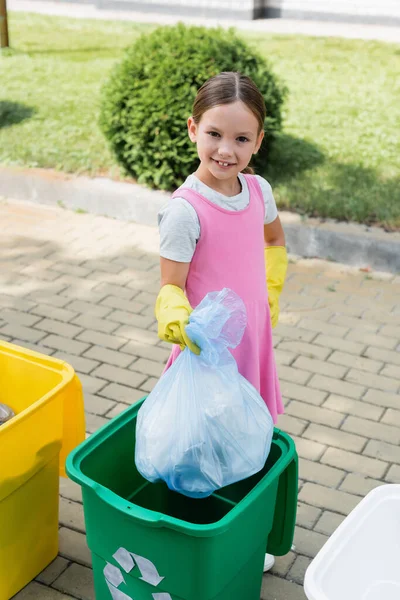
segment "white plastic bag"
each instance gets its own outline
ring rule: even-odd
[[[190,316],[190,322],[186,329],[187,335],[202,349],[199,357],[186,348],[161,378],[140,409],[137,421],[135,458],[138,471],[151,482],[164,480],[170,489],[193,498],[203,498],[212,494],[215,490],[250,476],[262,469],[269,453],[273,434],[273,421],[266,405],[255,388],[239,374],[236,362],[228,349],[236,347],[241,341],[247,322],[246,310],[243,302],[233,291],[226,289],[208,294]]]

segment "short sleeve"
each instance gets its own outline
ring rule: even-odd
[[[158,213],[158,221],[160,237],[160,256],[173,261],[186,263],[191,262],[200,236],[200,223],[195,209],[183,198],[176,197],[167,202]]]
[[[261,188],[264,200],[265,206],[265,215],[264,224],[268,224],[273,222],[278,216],[278,212],[275,200],[273,195],[271,186],[268,181],[260,176],[256,175],[257,180]]]

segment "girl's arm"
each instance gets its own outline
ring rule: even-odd
[[[185,263],[177,262],[161,257],[160,258],[161,280],[161,287],[168,285],[173,285],[178,287],[184,290],[185,288],[190,265],[190,263]]]
[[[271,246],[285,246],[285,237],[283,229],[280,221],[279,216],[272,222],[264,225],[264,238],[266,247]]]

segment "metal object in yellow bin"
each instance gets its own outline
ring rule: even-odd
[[[65,476],[65,461],[67,456],[85,437],[84,410],[81,384],[72,367],[65,362],[4,342],[0,340],[0,404],[9,407],[15,415],[0,424],[0,600],[8,600],[34,578],[58,555],[58,511],[59,475]],[[0,417],[5,414],[6,409],[2,406]]]
[[[4,424],[6,422],[16,415],[15,414],[13,410],[8,406],[4,404],[0,404],[0,425]]]

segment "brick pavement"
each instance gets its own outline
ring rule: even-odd
[[[367,492],[383,482],[400,482],[400,277],[382,273],[366,273],[330,262],[292,259],[283,298],[280,324],[274,332],[277,362],[287,411],[278,425],[294,437],[300,458],[299,504],[295,542],[297,550],[277,560],[274,571],[263,578],[262,600],[304,600],[302,584],[307,564],[342,520]],[[168,355],[168,347],[157,339],[153,305],[158,286],[157,230],[144,226],[65,210],[2,200],[0,204],[2,231],[0,242],[0,338],[64,359],[74,366],[84,386],[88,434],[152,389]],[[62,479],[60,494],[60,555],[52,565],[15,597],[19,600],[94,599],[90,556],[85,540],[80,488]]]

